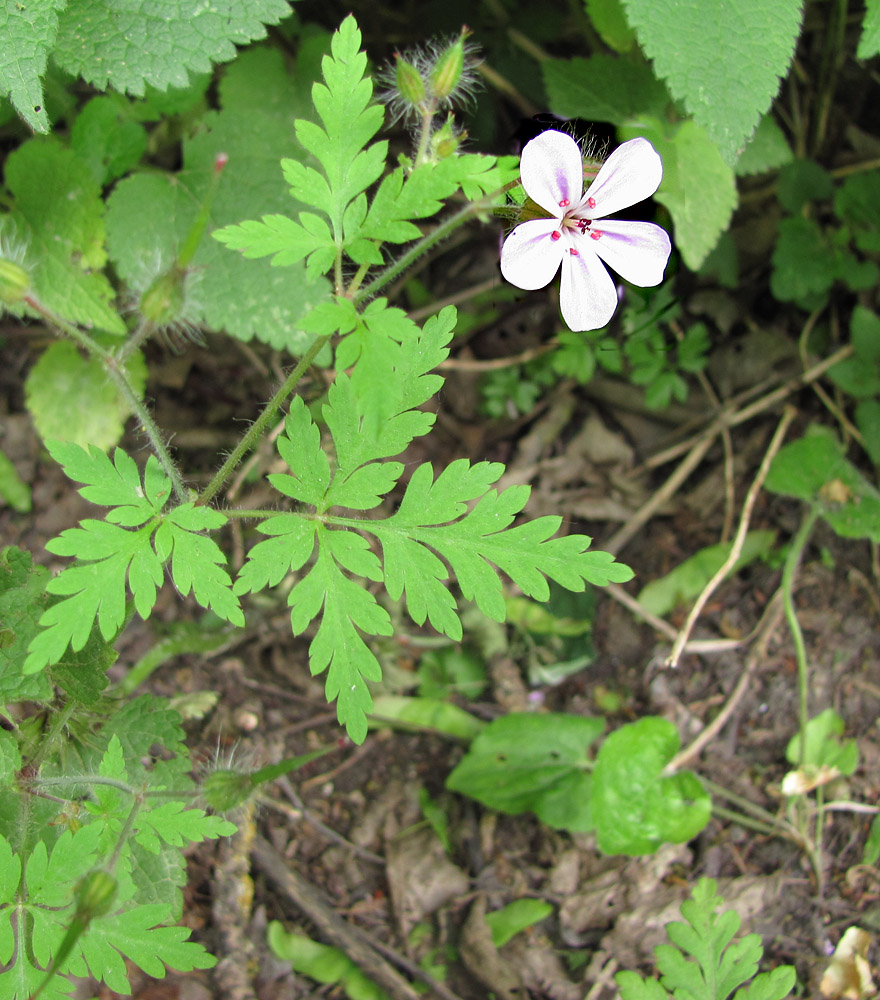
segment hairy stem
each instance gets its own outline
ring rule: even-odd
[[[499,195],[518,185],[521,182],[517,179],[483,199],[470,203],[448,218],[419,240],[396,261],[391,264],[371,282],[351,297],[355,305],[359,305],[370,298],[411,266],[419,257],[436,244],[446,238],[456,229],[480,213],[493,207],[493,202]]]
[[[256,446],[270,422],[285,401],[290,395],[306,371],[332,336],[328,334],[317,338],[275,394],[212,479],[196,501],[196,505],[206,505],[217,494],[242,459]]]
[[[156,456],[173,485],[175,496],[181,503],[188,499],[188,494],[182,478],[165,445],[158,427],[153,420],[146,406],[133,387],[121,359],[113,352],[104,347],[88,335],[47,308],[33,294],[25,297],[25,302],[48,322],[80,345],[92,356],[100,359],[108,376],[113,381],[126,404],[137,419],[140,426],[148,438]]]

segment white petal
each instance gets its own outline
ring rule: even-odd
[[[583,191],[583,162],[580,149],[572,137],[562,132],[551,130],[542,133],[524,147],[521,158],[520,170],[523,187],[530,198],[547,211],[561,219],[565,207],[559,203],[566,201],[572,206],[579,204]]]
[[[668,235],[662,228],[651,223],[610,220],[602,220],[594,224],[593,230],[601,233],[598,239],[592,241],[592,249],[612,268],[626,280],[636,285],[644,287],[657,285],[662,281],[664,272],[671,250],[671,243]]]
[[[583,247],[577,256],[566,253],[563,258],[560,294],[560,304],[563,317],[570,329],[577,332],[599,329],[609,324],[618,303],[617,292],[614,282],[602,263],[589,247]]]
[[[503,244],[500,263],[502,273],[506,280],[518,287],[529,290],[541,288],[550,282],[558,270],[567,240],[562,237],[555,242],[550,234],[557,230],[558,222],[552,219],[523,222],[512,231]]]
[[[605,162],[584,197],[584,204],[589,199],[595,200],[595,207],[590,209],[590,218],[604,218],[651,196],[658,188],[662,179],[662,161],[650,142],[643,138],[635,138],[620,145]]]

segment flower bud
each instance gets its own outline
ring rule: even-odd
[[[87,875],[80,881],[77,892],[76,905],[76,913],[78,917],[87,921],[107,914],[112,907],[118,888],[118,883],[112,875],[103,870],[96,870]]]
[[[12,261],[5,258],[0,258],[0,303],[9,306],[21,301],[28,293],[30,286],[28,274],[22,267]]]
[[[456,132],[452,114],[450,114],[442,126],[434,132],[431,138],[431,148],[434,161],[446,159],[456,153],[460,145],[467,137],[467,131]]]
[[[139,304],[139,309],[144,318],[155,326],[162,327],[175,323],[180,317],[184,303],[183,285],[186,272],[174,264],[169,270],[159,275],[151,284],[142,295]]]
[[[403,100],[414,107],[418,107],[425,99],[426,95],[424,81],[421,74],[416,66],[406,60],[395,52],[395,80],[397,91]]]
[[[442,101],[450,98],[458,87],[465,69],[465,40],[470,33],[468,29],[464,26],[458,38],[441,52],[435,61],[429,77],[429,83],[432,96]]]
[[[250,774],[244,774],[231,769],[218,769],[207,776],[202,787],[202,795],[207,805],[216,812],[224,813],[238,808],[246,803],[254,791],[254,783]]]

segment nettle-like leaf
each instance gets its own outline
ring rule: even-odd
[[[442,380],[428,372],[445,358],[456,315],[450,306],[400,343],[388,338],[382,346],[384,379],[357,392],[355,376],[339,375],[328,396],[323,415],[333,439],[337,459],[332,466],[321,446],[320,434],[302,400],[295,400],[277,446],[291,473],[270,475],[270,481],[281,493],[316,510],[311,514],[283,514],[266,520],[258,530],[269,537],[253,547],[234,588],[239,595],[277,584],[289,573],[303,569],[317,548],[316,560],[289,593],[292,630],[298,635],[319,615],[320,622],[310,650],[312,673],[328,670],[326,689],[329,700],[337,699],[338,717],[355,741],[363,740],[372,703],[365,681],[380,679],[380,667],[361,635],[391,635],[391,619],[369,591],[353,581],[348,574],[383,583],[394,601],[404,597],[411,618],[459,640],[463,634],[456,603],[447,583],[452,570],[464,596],[494,620],[503,621],[506,614],[500,570],[528,596],[544,601],[549,597],[548,577],[576,592],[591,584],[630,580],[632,572],[607,553],[586,551],[591,541],[584,536],[554,537],[562,518],[544,517],[512,527],[528,498],[528,487],[513,487],[499,493],[492,488],[505,470],[499,463],[456,461],[436,477],[430,463],[416,468],[396,513],[387,518],[366,520],[328,513],[335,506],[364,511],[376,508],[405,471],[402,463],[377,461],[401,453],[414,438],[430,430],[434,416],[415,409],[437,391]],[[385,569],[362,535],[379,540]]]
[[[231,60],[236,56],[236,47],[265,36],[267,24],[277,24],[292,12],[288,0],[216,0],[209,4],[185,4],[177,0],[76,0],[59,15],[54,57],[58,64],[69,73],[83,78],[98,89],[112,89],[142,97],[147,85],[162,89],[187,86],[190,73],[210,71],[213,63]]]
[[[665,80],[673,97],[683,102],[697,124],[703,127],[731,167],[763,114],[767,111],[791,62],[801,23],[802,7],[800,0],[778,0],[770,6],[761,0],[744,0],[734,5],[721,0],[687,0],[679,3],[659,5],[651,0],[623,0],[627,15],[646,54],[651,58],[658,76]]]
[[[699,268],[728,226],[737,202],[737,191],[734,171],[723,159],[716,145],[700,125],[690,120],[674,125],[647,115],[619,128],[620,139],[629,139],[640,135],[650,140],[663,160],[663,180],[654,198],[669,210],[675,225],[675,242],[687,265],[695,271]]]
[[[683,1000],[726,1000],[737,990],[736,997],[745,1000],[780,1000],[789,994],[795,983],[795,971],[793,966],[781,966],[768,973],[756,974],[763,952],[760,936],[753,933],[733,942],[742,920],[734,910],[716,912],[723,903],[714,880],[703,877],[694,889],[691,898],[682,903],[681,912],[684,920],[668,923],[665,930],[672,945],[659,945],[654,948],[661,977],[659,983],[653,979],[645,980],[635,972],[625,971],[615,976],[623,1000],[665,1000],[672,995]]]
[[[74,443],[54,442],[47,447],[71,479],[86,485],[79,490],[88,501],[110,508],[104,521],[88,519],[47,543],[47,549],[55,554],[77,558],[78,562],[48,582],[46,592],[63,597],[40,617],[41,631],[31,641],[23,669],[27,675],[61,659],[69,645],[74,652],[84,648],[96,620],[103,640],[113,640],[125,619],[127,589],[141,618],[148,618],[164,579],[164,564],[170,559],[171,578],[183,597],[192,592],[197,602],[236,625],[245,624],[239,603],[231,590],[223,554],[215,542],[199,532],[218,529],[227,519],[218,511],[185,503],[167,512],[163,511],[172,486],[153,455],[148,460],[142,479],[134,460],[117,448],[113,460],[93,446],[87,452]]]
[[[49,131],[49,122],[44,106],[41,78],[46,68],[48,55],[54,45],[58,24],[58,11],[66,6],[67,0],[36,0],[27,4],[4,4],[0,16],[0,35],[3,39],[3,45],[0,49],[0,93],[8,95],[14,107],[36,132]]]

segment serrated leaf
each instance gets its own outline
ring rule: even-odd
[[[135,116],[135,110],[131,103],[116,93],[92,98],[81,110],[74,121],[71,132],[71,146],[83,162],[88,163],[95,179],[102,186],[122,176],[138,164],[147,150],[147,133]]]
[[[151,528],[129,531],[107,522],[84,520],[79,528],[69,529],[47,544],[47,549],[59,555],[78,556],[88,560],[69,567],[47,584],[47,591],[67,598],[48,609],[39,620],[43,630],[31,641],[23,669],[25,673],[32,673],[60,660],[69,644],[75,653],[84,647],[96,618],[103,638],[109,641],[115,637],[125,618],[126,579],[141,617],[148,617],[155,602],[157,589],[163,578],[161,563],[150,545]]]
[[[349,15],[331,39],[331,53],[322,62],[323,83],[315,83],[312,92],[314,108],[324,127],[303,117],[296,121],[296,138],[321,167],[321,174],[311,166],[286,159],[283,166],[293,197],[320,208],[329,218],[329,227],[322,217],[309,212],[301,212],[298,223],[279,215],[264,215],[261,222],[247,222],[229,226],[215,234],[216,238],[251,257],[274,254],[273,264],[293,263],[308,255],[310,275],[329,270],[343,248],[357,261],[380,263],[382,258],[359,233],[367,206],[362,193],[383,173],[387,151],[387,141],[366,145],[380,128],[384,113],[381,105],[371,104],[372,82],[366,75],[366,57],[360,48],[361,36],[353,16]]]
[[[54,57],[59,65],[74,76],[81,76],[99,90],[111,88],[143,97],[147,84],[164,91],[168,86],[185,87],[189,81],[189,73],[210,71],[213,63],[231,60],[236,56],[236,47],[266,35],[265,25],[278,23],[290,14],[289,4],[284,0],[215,0],[209,5],[184,4],[177,0],[78,0],[60,14]]]
[[[192,592],[195,599],[202,607],[209,608],[221,618],[241,627],[245,622],[239,601],[232,590],[230,578],[225,569],[226,559],[216,542],[209,537],[195,532],[208,527],[217,527],[226,520],[220,512],[185,504],[169,512],[156,532],[154,542],[157,554],[163,561],[170,556],[172,579],[183,597]]]
[[[696,776],[689,772],[679,772],[669,776],[662,776],[663,767],[672,759],[680,744],[677,732],[669,720],[653,717],[646,717],[635,723],[623,726],[606,739],[599,751],[593,776],[593,797],[599,848],[603,853],[636,855],[652,853],[665,843],[680,843],[691,839],[704,828],[710,817],[711,801]]]
[[[446,786],[449,790],[468,795],[499,811],[512,814],[531,811],[553,828],[586,833],[593,829],[592,778],[589,772],[588,748],[604,731],[604,722],[600,719],[555,713],[533,714],[512,713],[493,721],[476,737],[467,754],[447,778]]]
[[[357,526],[379,537],[385,555],[387,587],[394,598],[405,590],[409,615],[420,625],[428,615],[433,625],[457,640],[462,635],[453,604],[444,584],[446,567],[431,552],[439,554],[452,567],[465,599],[474,600],[479,608],[495,621],[503,621],[506,614],[500,579],[491,564],[509,576],[526,595],[542,601],[549,597],[547,576],[570,590],[583,590],[587,581],[600,585],[612,580],[631,579],[631,571],[604,552],[587,553],[590,540],[586,535],[552,539],[562,520],[557,517],[544,517],[509,528],[528,498],[528,487],[512,487],[500,493],[488,489],[504,471],[499,464],[481,463],[473,467],[465,460],[456,460],[434,480],[432,465],[424,464],[413,474],[397,513],[382,521],[374,520]],[[477,504],[465,513],[467,501],[479,498]]]
[[[310,557],[314,549],[317,523],[291,514],[286,514],[267,519],[258,526],[259,531],[272,537],[258,543],[250,550],[247,561],[240,572],[233,591],[239,595],[260,590],[267,586],[275,586],[289,573],[300,569]]]
[[[46,69],[47,59],[54,45],[58,26],[58,11],[65,7],[67,0],[36,0],[28,3],[5,3],[0,14],[0,36],[4,40],[0,51],[0,94],[8,95],[14,107],[34,131],[44,133],[49,131],[49,120],[45,110],[41,78]]]
[[[303,631],[315,616],[321,614],[321,622],[310,647],[310,669],[313,676],[328,670],[325,692],[328,701],[337,701],[337,716],[354,742],[362,743],[367,731],[366,715],[372,710],[372,699],[365,681],[381,679],[381,669],[375,656],[363,640],[359,630],[372,635],[391,635],[393,631],[389,614],[376,601],[370,592],[344,575],[337,560],[345,555],[341,548],[342,540],[333,536],[346,534],[318,526],[319,555],[312,569],[291,591],[288,600],[291,611],[291,625],[294,636]],[[381,579],[381,569],[374,555],[371,568],[361,560],[357,571],[374,579]]]
[[[100,361],[92,357],[83,357],[71,341],[57,341],[48,347],[28,374],[25,384],[26,404],[41,437],[76,442],[84,447],[92,445],[104,450],[116,445],[121,438],[130,409],[107,374]],[[135,351],[126,361],[125,367],[132,389],[139,397],[143,395],[146,382],[146,366],[141,351]]]
[[[79,493],[93,504],[110,507],[130,507],[129,526],[141,524],[160,511],[170,495],[171,485],[153,455],[149,457],[145,470],[143,487],[138,469],[134,461],[120,448],[115,449],[112,463],[107,455],[97,447],[89,446],[87,450],[78,444],[67,441],[48,441],[47,447],[51,455],[62,467],[67,477],[86,486],[79,488]]]
[[[10,154],[5,167],[6,184],[15,199],[12,213],[0,219],[0,230],[8,241],[26,247],[26,265],[34,292],[44,305],[68,320],[89,327],[98,327],[115,334],[125,334],[125,325],[112,307],[113,289],[101,271],[105,263],[103,208],[99,187],[90,170],[73,152],[52,139],[31,139]]]
[[[784,134],[771,115],[767,114],[762,117],[751,138],[737,159],[735,169],[737,176],[747,176],[779,168],[792,161],[793,154]]]
[[[123,956],[130,960],[150,976],[164,979],[167,966],[178,971],[212,968],[217,960],[205,951],[202,945],[186,941],[192,931],[184,927],[165,927],[156,925],[166,919],[167,909],[160,904],[148,904],[134,907],[128,911],[93,920],[80,941],[82,960],[70,964],[70,971],[78,975],[91,974],[116,992],[129,993],[130,987]]]
[[[720,236],[728,226],[737,201],[734,172],[723,160],[706,132],[692,120],[673,127],[666,126],[656,119],[645,118],[637,123],[625,125],[618,130],[622,140],[640,136],[650,139],[663,161],[663,180],[654,198],[667,207],[675,224],[675,243],[688,267],[696,271],[717,243]]]
[[[551,108],[556,114],[622,125],[628,120],[646,115],[661,117],[670,100],[665,88],[643,61],[596,54],[590,58],[546,59],[541,66]]]
[[[653,63],[658,76],[666,81],[674,98],[683,102],[697,124],[704,128],[728,164],[732,166],[763,112],[767,111],[791,62],[801,22],[800,0],[781,0],[769,6],[761,0],[744,0],[734,6],[722,0],[688,0],[684,2],[658,4],[652,0],[623,0],[630,24],[635,28],[640,44]]]

